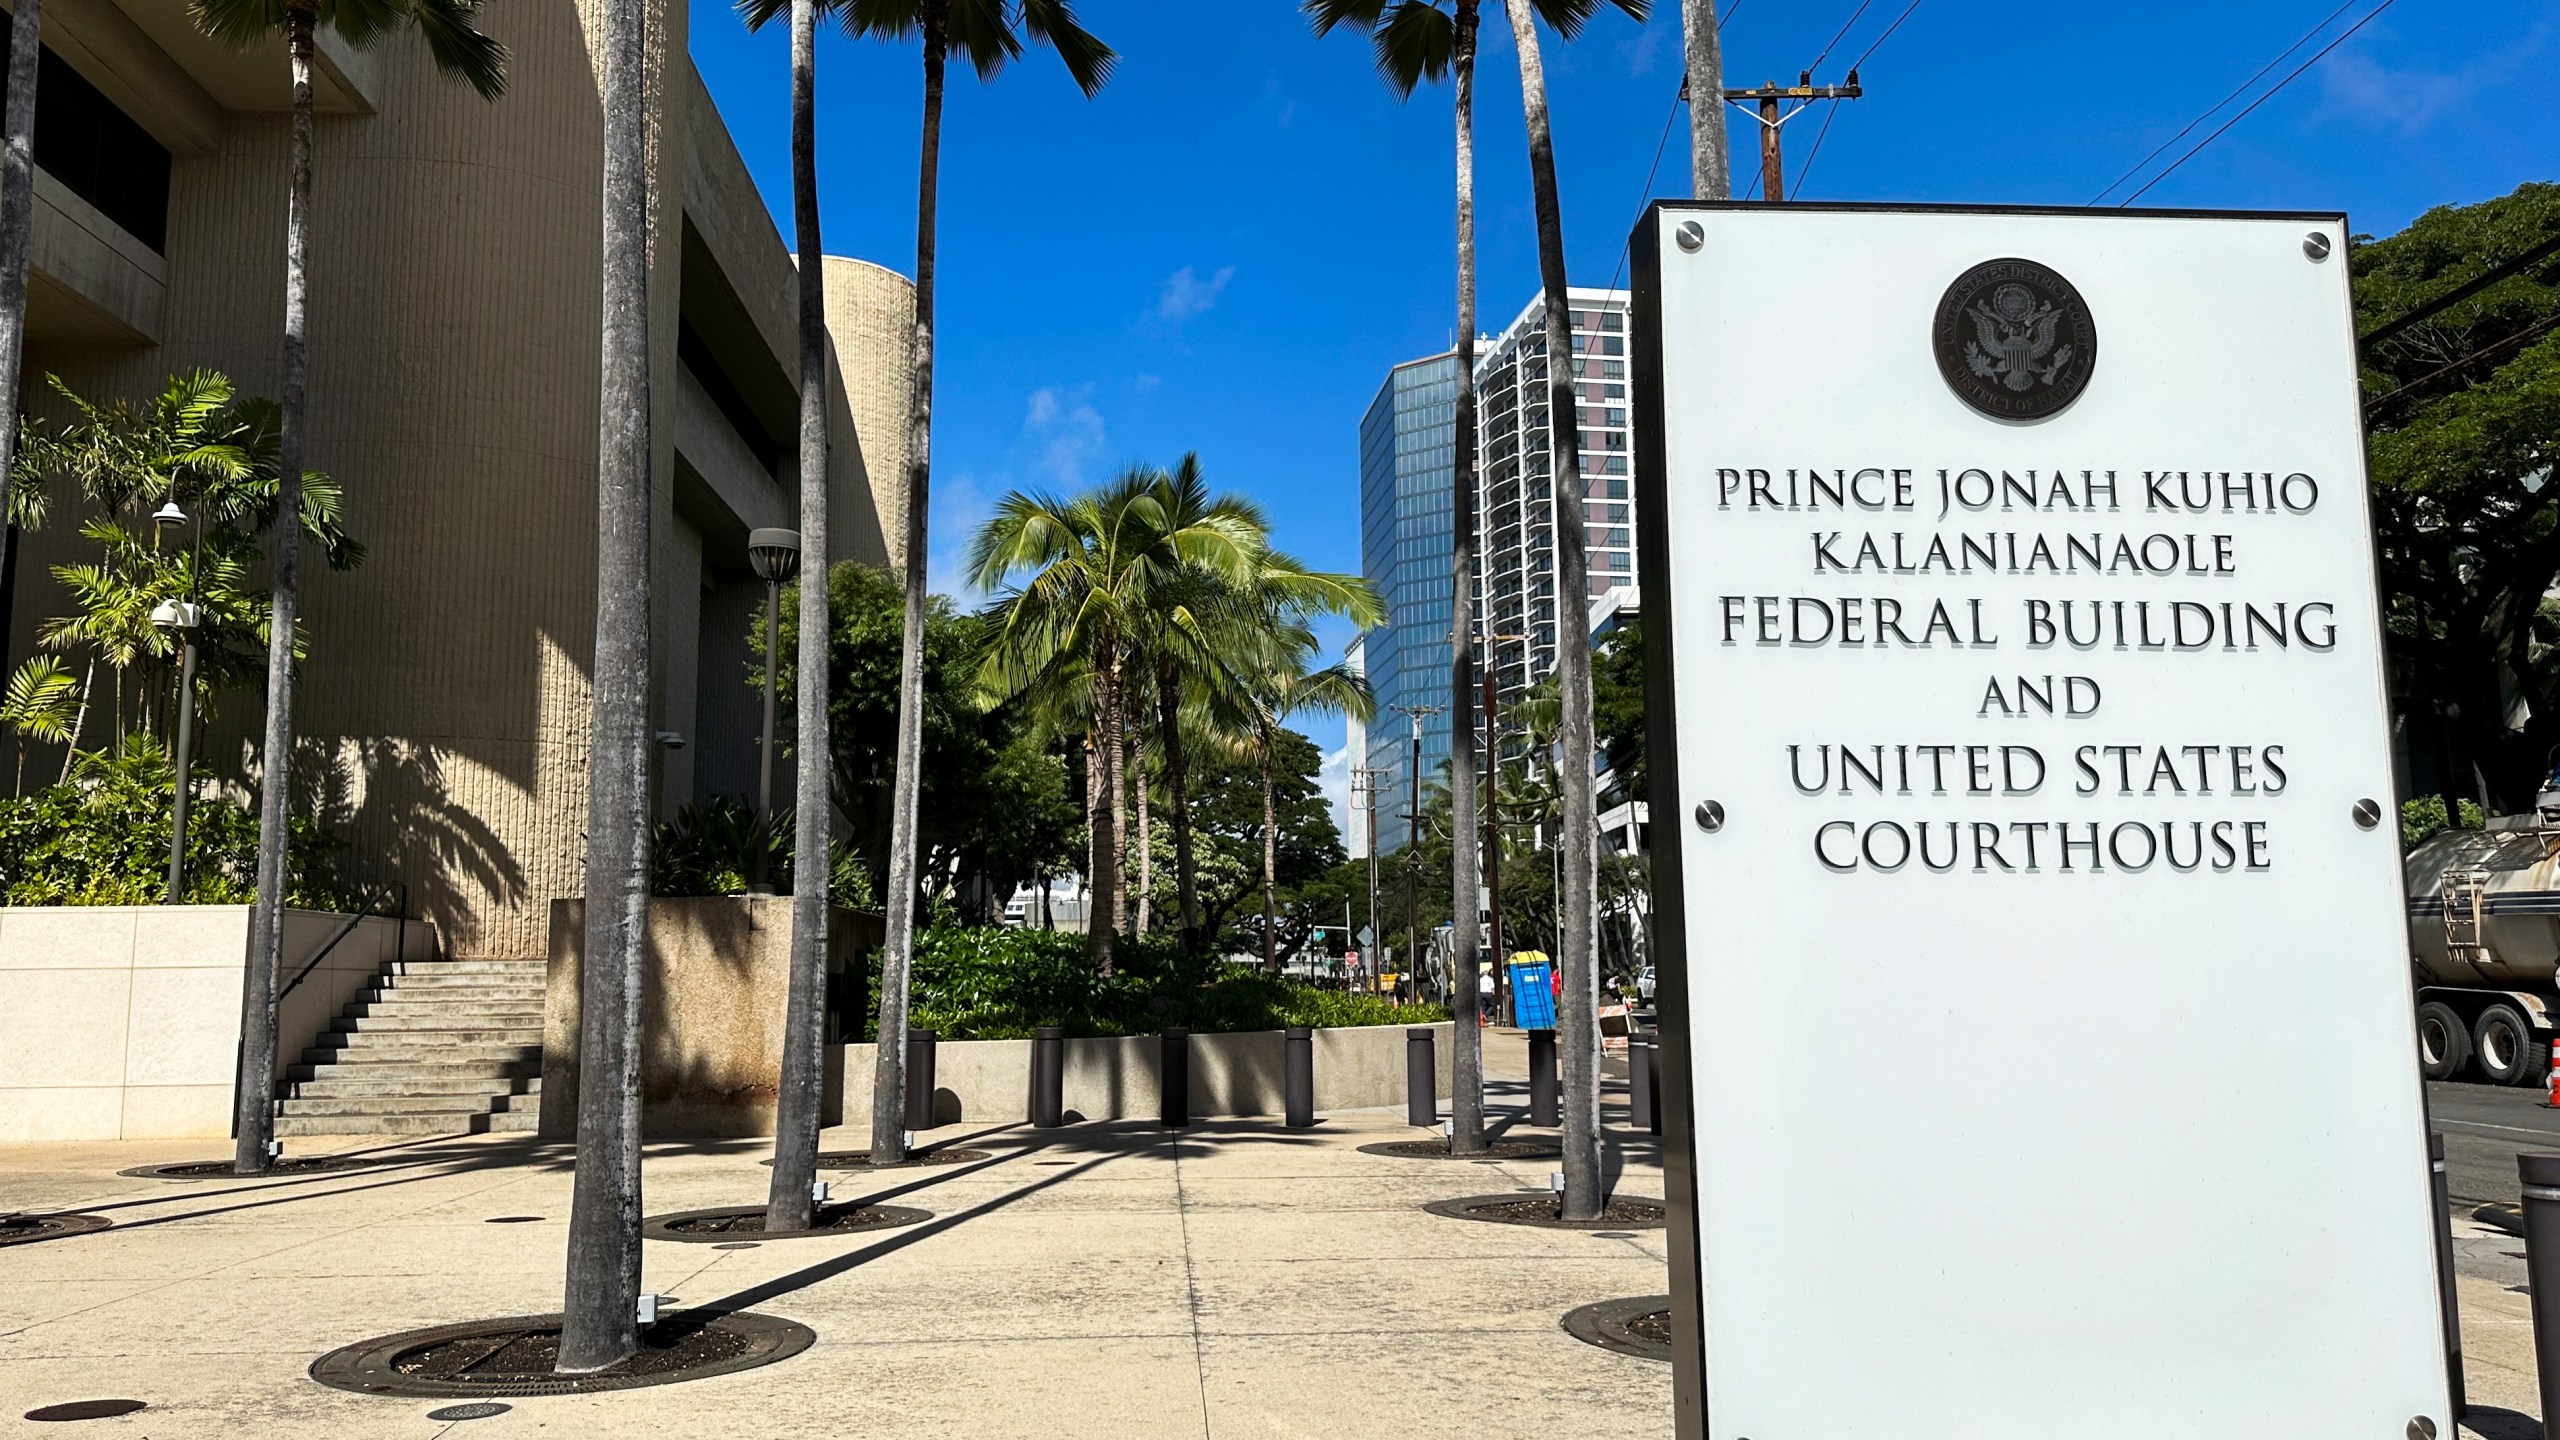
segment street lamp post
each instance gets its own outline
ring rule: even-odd
[[[1438,705],[1402,706],[1393,707],[1406,714],[1411,723],[1408,826],[1406,856],[1408,886],[1407,907],[1408,974],[1412,977],[1407,998],[1419,1002],[1422,997],[1422,972],[1414,967],[1419,963],[1418,892],[1422,856],[1419,849],[1420,827],[1420,789],[1424,719],[1443,712],[1446,707]]]
[[[191,794],[193,691],[199,655],[195,635],[200,619],[196,580],[199,564],[190,564],[188,600],[166,599],[151,612],[150,620],[155,626],[176,632],[182,642],[176,738],[172,833],[166,885],[165,904],[183,904],[186,841]],[[155,543],[170,525],[188,523],[188,518],[172,499],[154,513]],[[196,536],[196,554],[200,561],[201,528],[199,519]]]
[[[779,589],[798,573],[801,555],[801,540],[798,531],[784,528],[757,528],[750,532],[747,546],[752,569],[767,585],[762,729],[757,815],[759,834],[751,858],[750,893],[771,894],[767,873],[769,851],[776,707]]]

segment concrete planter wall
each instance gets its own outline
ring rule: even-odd
[[[771,1135],[779,1083],[791,929],[791,898],[780,896],[653,899],[644,990],[643,1129],[649,1138],[714,1138]],[[539,1133],[547,1139],[571,1139],[576,1131],[584,901],[568,898],[552,902]],[[857,953],[880,944],[880,916],[838,908],[830,920],[830,973],[842,976]],[[839,1103],[831,1085],[823,1123],[835,1124]]]
[[[0,1142],[227,1137],[232,1119],[249,906],[0,907]],[[278,1078],[399,952],[405,928],[392,918],[368,917],[280,1003]],[[284,915],[280,985],[290,981],[342,928],[348,916],[289,909]],[[435,953],[432,926],[414,919],[405,925],[407,958],[426,959]]]
[[[1283,1113],[1284,1031],[1191,1035],[1189,1110],[1194,1117],[1250,1117]],[[1063,1106],[1071,1115],[1086,1120],[1153,1119],[1161,1114],[1158,1083],[1159,1036],[1068,1039],[1065,1043]],[[1029,1118],[1031,1040],[941,1042],[936,1048],[936,1124],[1020,1121]],[[1405,1104],[1405,1026],[1318,1029],[1313,1033],[1314,1106],[1321,1111]],[[876,1047],[867,1043],[831,1047],[830,1071],[840,1071],[844,1115],[859,1122],[869,1115]],[[1451,1025],[1435,1024],[1436,1093],[1445,1099],[1451,1089]]]

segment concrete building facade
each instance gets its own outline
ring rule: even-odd
[[[511,49],[508,95],[493,104],[442,78],[406,33],[359,52],[322,31],[310,275],[309,463],[342,485],[347,527],[371,552],[353,572],[303,567],[308,651],[296,694],[297,778],[348,845],[352,878],[402,882],[457,955],[541,955],[551,900],[581,893],[596,565],[601,129],[595,1],[486,10],[483,22]],[[196,33],[182,0],[53,0],[46,5],[34,270],[22,405],[45,414],[52,374],[89,398],[144,398],[195,366],[225,371],[245,394],[274,395],[280,370],[288,84],[281,45],[237,53]],[[686,54],[684,0],[653,6],[651,306],[655,728],[682,741],[659,752],[657,813],[715,795],[753,793],[757,718],[746,637],[763,589],[746,567],[748,530],[797,524],[795,263]],[[830,258],[832,559],[894,559],[878,501],[900,481],[909,285],[879,267]],[[70,604],[48,570],[81,549],[72,523],[27,534],[8,595],[7,665],[33,652],[36,625]],[[252,777],[261,695],[222,696],[204,751],[215,782]],[[58,97],[70,97],[122,147],[114,184],[82,171]]]

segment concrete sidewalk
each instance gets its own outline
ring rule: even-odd
[[[1551,1164],[1405,1161],[1357,1154],[1356,1144],[1415,1136],[1399,1113],[1350,1112],[1298,1133],[1267,1122],[1213,1122],[1172,1135],[1151,1126],[949,1127],[929,1137],[989,1151],[990,1161],[869,1178],[835,1173],[836,1192],[931,1210],[932,1223],[862,1236],[769,1242],[751,1250],[650,1242],[644,1285],[688,1305],[738,1298],[816,1329],[816,1347],[777,1366],[702,1382],[580,1397],[516,1399],[509,1414],[464,1425],[478,1434],[802,1436],[1658,1436],[1668,1431],[1669,1367],[1583,1345],[1557,1323],[1574,1305],[1666,1288],[1662,1231],[1610,1237],[1440,1219],[1418,1209],[1428,1199],[1546,1187]],[[0,1209],[81,1209],[113,1216],[113,1230],[0,1250],[0,1434],[62,1434],[17,1418],[29,1408],[79,1398],[132,1397],[152,1408],[80,1432],[131,1436],[430,1437],[449,1429],[425,1412],[454,1402],[366,1398],[320,1387],[303,1374],[314,1357],[349,1341],[414,1327],[559,1308],[570,1152],[512,1135],[345,1145],[391,1159],[384,1169],[255,1184],[117,1179],[124,1166],[208,1158],[218,1146],[133,1143],[11,1147],[0,1180]],[[651,1145],[645,1175],[650,1212],[763,1201],[767,1142]],[[1626,1194],[1660,1195],[1651,1141],[1619,1132],[1609,1148]],[[859,1149],[868,1135],[834,1131],[828,1146]]]

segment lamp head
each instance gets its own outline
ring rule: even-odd
[[[187,524],[188,518],[173,498],[167,501],[152,514],[151,519],[156,528]]]
[[[801,556],[801,537],[796,530],[781,528],[752,529],[748,538],[748,553],[751,567],[759,578],[774,584],[786,582],[797,574]]]
[[[154,626],[165,629],[193,629],[200,622],[200,607],[192,602],[169,598],[156,606],[148,618]]]

